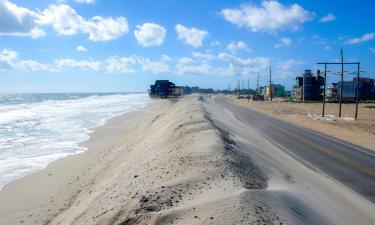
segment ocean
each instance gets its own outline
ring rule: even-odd
[[[36,171],[44,168],[51,162],[63,157],[84,151],[86,150],[78,145],[89,138],[89,134],[97,127],[104,124],[107,120],[127,112],[133,111],[145,106],[152,101],[146,93],[126,93],[104,94],[106,93],[78,94],[65,93],[63,94],[0,94],[0,188],[13,181]]]

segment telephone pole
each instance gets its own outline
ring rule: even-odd
[[[342,102],[343,88],[344,88],[343,85],[344,69],[343,51],[341,47],[341,86],[340,91],[339,106],[339,117],[341,117],[342,106]]]
[[[358,115],[358,110],[359,94],[359,85],[360,79],[359,81],[360,77],[360,63],[358,63],[357,68],[357,78],[356,91],[355,95],[356,93],[355,99],[356,103],[355,114],[355,119],[357,119]]]
[[[256,90],[258,95],[260,95],[259,90],[259,74],[258,72],[257,81],[257,89]]]
[[[359,89],[360,69],[360,62],[344,62],[343,59],[343,51],[341,48],[341,62],[319,62],[316,64],[320,65],[324,65],[325,67],[325,83],[326,81],[326,75],[328,71],[327,70],[327,65],[341,65],[341,86],[340,90],[339,107],[339,117],[341,117],[342,102],[343,98],[342,99],[343,91],[343,83],[344,69],[344,65],[357,65],[357,69],[356,73],[357,77],[357,86],[355,92],[356,107],[355,114],[355,119],[357,119],[358,115],[358,109],[359,93]],[[324,117],[325,99],[323,99],[323,100],[323,107],[322,114]]]
[[[240,97],[240,80],[238,80],[237,83],[237,89],[238,97]]]
[[[325,106],[326,90],[326,85],[327,69],[327,64],[323,64],[325,65],[324,72],[324,82],[323,97],[323,104],[322,113],[322,117],[326,116],[325,115]]]
[[[271,102],[272,100],[273,95],[272,91],[273,93],[272,88],[272,74],[271,67],[268,69],[270,69],[269,78],[269,84],[270,98]]]

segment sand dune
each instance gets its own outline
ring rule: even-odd
[[[32,224],[160,224],[174,222],[185,224],[226,224],[259,219],[254,213],[264,214],[263,219],[277,217],[272,214],[268,215],[266,209],[257,212],[245,202],[240,201],[242,193],[248,189],[262,189],[267,187],[267,180],[263,173],[245,159],[240,157],[231,148],[226,135],[218,130],[206,117],[197,96],[189,96],[175,103],[168,101],[162,101],[137,114],[127,115],[116,119],[96,131],[85,145],[90,149],[81,155],[69,157],[52,164],[45,170],[9,185],[0,192],[0,224],[15,224],[19,223]],[[23,194],[19,195],[35,182],[40,185]]]
[[[369,203],[364,203],[358,197],[327,178],[310,170],[286,155],[254,131],[247,128],[227,112],[220,111],[208,100],[192,95],[176,101],[161,100],[139,112],[124,115],[111,121],[93,133],[89,141],[83,144],[90,149],[82,154],[65,158],[50,165],[47,169],[6,186],[0,193],[0,224],[178,224],[349,224],[354,220],[364,224],[375,220],[367,215],[373,206]],[[348,207],[334,209],[333,204],[346,204],[352,202]],[[354,216],[353,220],[347,220],[350,216]],[[240,134],[247,131],[246,137]],[[328,219],[330,213],[335,216]]]

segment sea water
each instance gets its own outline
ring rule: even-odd
[[[109,94],[99,93],[88,94],[0,94],[0,188],[13,181],[36,171],[45,168],[50,162],[69,155],[79,153],[86,150],[78,144],[88,139],[90,133],[94,128],[104,124],[107,120],[119,115],[138,109],[147,105],[151,100],[146,93],[123,93]]]

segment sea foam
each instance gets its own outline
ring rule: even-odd
[[[152,101],[147,94],[14,94],[0,95],[0,188],[5,185],[13,181],[36,171],[44,168],[51,162],[66,156],[79,153],[86,150],[78,145],[79,143],[88,139],[90,133],[94,128],[104,124],[107,120],[124,113],[139,109]]]

